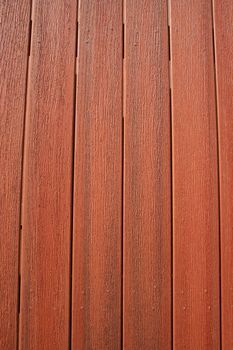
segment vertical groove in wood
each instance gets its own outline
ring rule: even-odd
[[[124,171],[125,173],[124,165],[125,157],[124,153],[125,149],[125,118],[124,114],[125,110],[125,92],[126,94],[125,87],[125,10],[126,0],[122,0],[122,22],[123,26],[122,39],[122,193],[121,204],[122,208],[121,226],[122,233],[121,240],[121,349],[124,349],[124,285],[123,281],[124,271],[124,254],[123,256],[124,248]]]
[[[125,23],[125,110],[124,114],[125,120],[124,199],[124,343],[124,349],[171,349],[171,189],[170,134],[168,51],[168,35],[167,2],[160,0],[153,1],[131,0],[126,0]]]
[[[18,314],[18,310],[19,296],[18,292],[19,284],[19,278],[18,274],[19,264],[20,224],[21,171],[22,165],[22,152],[24,117],[24,108],[26,84],[28,44],[29,37],[30,9],[30,0],[22,0],[20,4],[14,1],[2,1],[0,4],[0,74],[1,78],[0,83],[0,161],[1,177],[0,200],[0,225],[1,229],[0,242],[0,288],[1,292],[0,301],[0,348],[6,350],[13,350],[17,348]]]
[[[25,141],[22,216],[21,290],[21,303],[19,345],[19,349],[69,349],[69,319],[70,257],[71,204],[72,172],[73,82],[74,78],[75,43],[76,3],[71,0],[58,0],[51,2],[43,0],[33,0],[32,27],[32,35],[25,133]]]
[[[232,331],[233,327],[233,304],[232,300],[233,286],[233,261],[232,257],[233,249],[233,244],[232,240],[233,232],[232,228],[233,214],[232,188],[233,180],[233,137],[233,122],[232,118],[233,104],[232,100],[233,86],[233,70],[232,66],[233,48],[233,44],[232,40],[233,34],[233,2],[227,0],[219,1],[213,0],[213,11],[215,39],[216,69],[218,112],[219,144],[220,189],[221,249],[221,285],[222,307],[222,349],[225,350],[233,348],[233,335]]]
[[[77,59],[78,55],[79,35],[79,17],[78,19],[79,11],[79,0],[75,0],[77,1],[76,27],[75,38],[75,49],[74,72],[74,78],[73,101],[73,124],[72,133],[73,131],[72,140],[72,176],[71,187],[72,185],[71,192],[71,239],[70,250],[70,313],[69,318],[70,316],[70,322],[69,326],[70,328],[69,349],[72,350],[72,321],[73,299],[72,293],[73,287],[73,246],[74,212],[74,182],[75,160],[75,141],[76,119],[76,107],[77,85]]]
[[[27,62],[26,73],[25,88],[24,109],[23,130],[22,141],[21,164],[21,168],[20,191],[20,216],[19,214],[20,220],[19,238],[18,261],[18,277],[19,281],[18,290],[18,307],[17,330],[17,349],[19,349],[19,336],[20,322],[21,300],[21,265],[22,243],[22,212],[23,190],[23,181],[24,171],[23,173],[24,167],[23,168],[24,160],[25,139],[26,117],[27,106],[28,88],[29,73],[30,55],[31,44],[32,24],[32,9],[33,5],[32,0],[30,0],[30,14],[29,18],[28,39]]]
[[[123,205],[124,197],[124,92],[124,41],[124,32],[125,34],[124,27],[124,21],[123,23],[123,36],[122,34],[123,41],[122,45],[123,49],[123,53],[122,74],[122,191],[122,207],[121,218],[122,216],[121,228],[122,232],[121,233],[121,349],[123,349],[123,324],[124,320],[123,315],[123,308],[124,296],[123,275],[124,271],[123,262],[124,238],[124,229],[123,225],[124,215],[124,209]],[[124,2],[123,4],[123,10],[124,8]],[[123,13],[122,14],[124,17]]]
[[[222,253],[221,230],[221,200],[220,169],[220,153],[219,138],[218,107],[217,84],[217,72],[216,67],[217,63],[216,60],[215,37],[214,14],[214,7],[213,0],[211,0],[211,6],[212,28],[212,40],[213,50],[214,72],[215,101],[216,119],[216,133],[217,155],[217,169],[218,191],[218,210],[219,222],[218,226],[219,242],[219,337],[220,349],[222,349]]]
[[[170,163],[171,161],[170,169],[170,173],[171,199],[170,197],[171,203],[170,207],[171,209],[171,350],[173,350],[173,334],[174,322],[173,311],[174,307],[173,302],[173,294],[174,296],[173,287],[173,155],[172,138],[173,140],[172,131],[172,95],[171,91],[172,87],[172,83],[171,60],[171,27],[170,23],[171,23],[170,19],[171,15],[171,0],[167,0],[167,13],[168,35],[168,55],[169,59],[168,61],[169,83],[169,100],[170,122]]]
[[[76,112],[77,119],[76,128],[75,163],[74,206],[73,280],[73,296],[72,343],[73,349],[120,349],[121,345],[121,240],[122,228],[121,216],[122,208],[122,79],[122,6],[121,1],[110,0],[108,1],[88,0],[80,2],[79,15],[79,45]]]
[[[124,340],[123,335],[124,337],[124,314],[123,310],[124,296],[123,274],[124,273],[123,266],[123,258],[124,240],[124,236],[123,221],[124,217],[123,208],[124,188],[124,118],[122,118],[122,211],[121,216],[122,214],[122,219],[121,230],[122,228],[121,237],[121,344],[120,349],[123,349]]]
[[[173,191],[174,273],[174,349],[219,349],[220,345],[219,268],[219,226],[217,153],[216,112],[214,70],[212,36],[211,1],[197,0],[179,0],[171,2],[172,101],[173,169]]]

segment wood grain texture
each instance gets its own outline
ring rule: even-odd
[[[120,1],[110,0],[106,1],[92,0],[80,1],[79,18],[79,43],[76,127],[74,209],[74,239],[73,262],[73,320],[72,345],[74,349],[120,349],[121,336],[120,332],[121,324],[121,244],[122,180],[122,6]]]
[[[22,153],[25,96],[26,90],[26,80],[28,49],[30,14],[30,0],[22,0],[20,3],[16,1],[0,1],[0,8],[0,107],[0,184],[0,225],[1,229],[0,238],[0,348],[6,350],[16,350],[17,342],[18,296],[18,275],[20,216],[20,212]]]
[[[233,203],[232,196],[233,174],[233,117],[232,119],[233,103],[232,95],[233,93],[233,68],[232,64],[233,50],[233,5],[232,1],[222,0],[224,1],[214,1],[214,22],[215,34],[216,56],[217,84],[218,114],[219,137],[220,185],[220,207],[221,229],[221,279],[222,283],[221,287],[222,305],[222,349],[225,350],[233,348],[233,290],[233,230],[232,226],[233,218]]]
[[[71,211],[73,128],[73,100],[76,20],[76,2],[72,0],[57,0],[53,1],[39,0],[34,0],[32,16],[32,35],[26,119],[25,152],[23,188],[22,237],[21,278],[22,282],[20,320],[20,331],[19,348],[23,350],[30,349],[46,350],[51,349],[62,350],[69,349],[70,269]]]
[[[179,0],[171,2],[172,102],[173,166],[173,223],[174,261],[173,265],[174,285],[174,349],[220,349],[219,277],[219,225],[218,200],[217,147],[216,118],[215,97],[211,1],[201,0]]]
[[[125,124],[124,195],[124,299],[123,323],[124,331],[123,335],[124,349],[162,349],[171,349],[171,187],[170,120],[169,102],[168,43],[167,10],[166,1],[159,1],[125,0],[125,39],[124,110]]]

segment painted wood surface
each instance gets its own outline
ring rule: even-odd
[[[168,31],[166,2],[159,0],[145,2],[141,0],[125,0],[125,45],[124,80],[124,186],[124,254],[123,259],[124,271],[123,349],[171,349],[171,178],[170,133],[169,84],[168,59]]]
[[[13,1],[1,0],[0,5],[0,315],[0,350],[86,349],[191,350],[229,350],[233,348],[232,277],[232,236],[233,202],[231,198],[233,155],[232,89],[233,73],[232,67],[233,5],[230,0],[123,0],[31,0]]]
[[[215,97],[214,68],[211,1],[198,0],[192,1],[177,0],[171,2],[171,51],[172,73],[172,137],[173,159],[173,276],[174,336],[173,341],[175,349],[220,349],[220,341],[219,244],[218,187],[217,156],[216,105]]]
[[[52,2],[44,0],[34,0],[32,14],[32,31],[30,56],[25,135],[25,147],[23,181],[22,236],[21,269],[21,300],[19,346],[20,350],[31,349],[52,349],[63,350],[69,348],[70,300],[70,255],[72,210],[71,212],[72,186],[73,121],[74,117],[73,101],[76,17],[76,3],[72,0],[57,0]]]
[[[79,33],[77,73],[76,122],[74,189],[74,220],[73,253],[73,280],[72,345],[73,349],[107,349],[112,350],[121,348],[121,288],[122,196],[122,51],[122,3],[114,0],[104,1],[80,1],[79,16]]]
[[[0,348],[6,350],[16,350],[18,334],[18,294],[19,282],[18,271],[20,231],[20,211],[22,160],[23,134],[25,107],[26,79],[28,55],[29,25],[30,23],[30,0],[22,0],[20,3],[15,1],[0,1],[0,8],[0,108],[0,225],[1,229],[0,234]]]
[[[232,196],[233,174],[233,120],[232,116],[233,106],[233,101],[232,97],[233,91],[233,68],[232,64],[233,48],[233,5],[232,1],[223,0],[225,1],[214,1],[214,20],[216,59],[217,87],[218,115],[219,139],[219,157],[220,179],[220,198],[221,238],[221,275],[222,315],[222,349],[226,350],[233,348],[233,298],[233,261],[232,257],[233,253],[233,231],[232,227],[233,217],[233,201]]]

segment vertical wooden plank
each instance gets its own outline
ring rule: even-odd
[[[124,331],[123,337],[124,349],[171,349],[171,179],[169,88],[169,73],[167,11],[166,1],[160,0],[125,0],[125,7],[125,90],[124,94],[125,102],[125,125],[124,214]]]
[[[233,89],[233,68],[232,64],[233,50],[233,5],[232,1],[224,0],[222,1],[214,1],[214,20],[215,34],[216,56],[217,88],[218,110],[219,142],[220,180],[220,207],[221,229],[221,277],[222,285],[221,289],[222,303],[222,349],[226,350],[233,348],[233,335],[232,331],[233,327],[233,262],[232,256],[233,252],[233,230],[232,226],[233,218],[233,203],[232,196],[233,174],[233,120],[232,116],[233,106],[233,101],[232,97]]]
[[[24,117],[25,98],[26,90],[26,78],[28,55],[29,25],[30,23],[30,0],[23,0],[19,2],[15,1],[0,1],[0,8],[0,81],[0,167],[1,171],[0,182],[0,225],[1,229],[0,240],[0,348],[6,350],[15,350],[17,345],[18,293],[18,274],[20,215],[20,210],[22,154],[22,148]]]
[[[217,148],[215,86],[214,72],[211,0],[178,0],[171,2],[171,32],[172,96],[173,172],[173,219],[174,263],[174,349],[220,349],[219,275],[219,230],[218,197]]]
[[[73,349],[120,349],[121,337],[120,333],[121,309],[121,258],[122,166],[122,6],[121,1],[110,0],[106,1],[92,0],[80,1],[79,18],[79,43],[76,130],[75,172],[74,211],[73,287],[73,330],[72,341]]]
[[[20,349],[62,349],[68,349],[69,343],[70,246],[71,214],[72,144],[74,71],[76,19],[76,1],[70,0],[33,0],[32,27],[32,35],[26,119],[25,151],[23,194],[22,231],[22,260],[21,273],[22,285],[20,319]]]

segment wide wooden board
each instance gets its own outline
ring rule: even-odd
[[[23,0],[19,2],[15,1],[0,1],[0,8],[0,116],[0,228],[1,226],[0,235],[0,348],[6,350],[14,350],[17,346],[18,316],[18,299],[19,277],[18,272],[20,229],[21,187],[22,159],[23,138],[25,107],[26,81],[28,56],[28,49],[30,18],[30,0]]]
[[[170,134],[169,85],[169,70],[167,8],[166,1],[160,0],[125,0],[125,42],[124,77],[124,136],[124,232],[123,255],[124,272],[123,279],[124,283],[123,338],[123,348],[128,350],[135,349],[141,350],[148,349],[171,349],[171,167]]]
[[[172,137],[173,159],[173,271],[174,339],[174,350],[189,349],[219,349],[220,345],[219,258],[219,228],[218,183],[217,144],[214,64],[212,26],[212,12],[210,0],[179,0],[171,2],[171,42],[172,86]]]
[[[77,73],[76,124],[75,159],[74,188],[74,221],[73,254],[73,280],[72,345],[73,349],[100,349],[111,350],[120,349],[121,345],[121,266],[122,206],[122,6],[121,1],[110,0],[106,1],[89,0],[80,2],[79,15],[79,33]]]
[[[30,58],[26,119],[23,189],[22,228],[21,281],[21,300],[19,346],[20,350],[31,349],[46,350],[50,349],[63,350],[69,348],[70,322],[70,259],[72,207],[72,191],[73,125],[74,113],[73,109],[75,65],[76,2],[72,0],[34,0],[32,12],[32,34]]]

